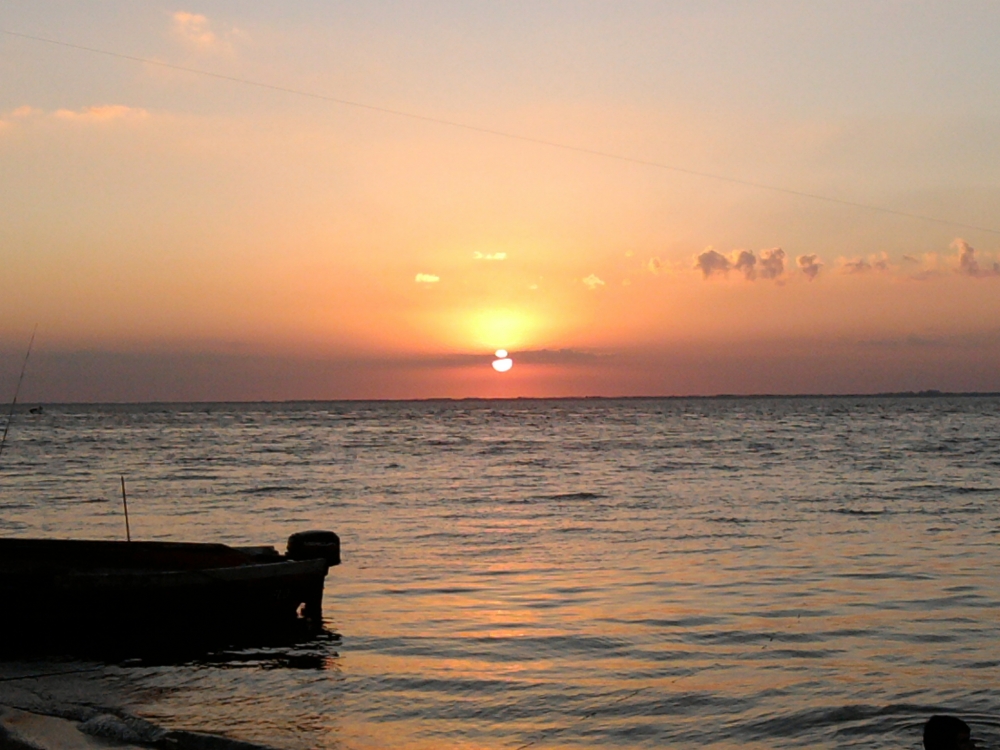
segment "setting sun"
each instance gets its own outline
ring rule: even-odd
[[[493,368],[498,372],[503,373],[509,371],[513,365],[513,360],[508,357],[508,353],[505,349],[500,349],[495,352],[497,359],[492,362]]]

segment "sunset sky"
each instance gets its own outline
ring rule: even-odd
[[[996,2],[838,1],[484,2],[149,2],[36,2],[5,5],[0,29],[64,44],[0,33],[0,399],[10,401],[30,336],[38,328],[20,401],[216,400],[878,392],[928,389],[1000,391],[1000,9]],[[489,366],[495,349],[509,349],[515,367],[502,375]]]

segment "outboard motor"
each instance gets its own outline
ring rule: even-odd
[[[330,567],[341,563],[339,537],[335,532],[319,530],[311,530],[293,534],[288,538],[286,555],[288,559],[295,560],[324,559]]]

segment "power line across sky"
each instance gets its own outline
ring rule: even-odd
[[[862,202],[849,200],[731,176],[700,171],[680,166],[582,146],[482,126],[464,122],[381,106],[302,89],[219,73],[143,57],[4,29],[0,29],[0,34],[55,46],[168,69],[242,85],[289,94],[396,117],[405,118],[586,155],[644,166],[690,176],[758,189],[846,207],[959,228],[1000,235],[999,229]]]

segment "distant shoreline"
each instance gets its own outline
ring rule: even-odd
[[[304,399],[241,401],[152,401],[88,402],[22,402],[18,404],[18,412],[37,407],[80,406],[218,406],[264,404],[271,405],[361,403],[436,403],[501,402],[554,401],[715,401],[755,400],[861,399],[906,398],[924,399],[945,398],[1000,398],[1000,392],[951,392],[932,390],[869,393],[827,394],[822,393],[802,394],[717,394],[705,395],[581,396],[523,397],[494,398],[486,397],[386,399]]]

